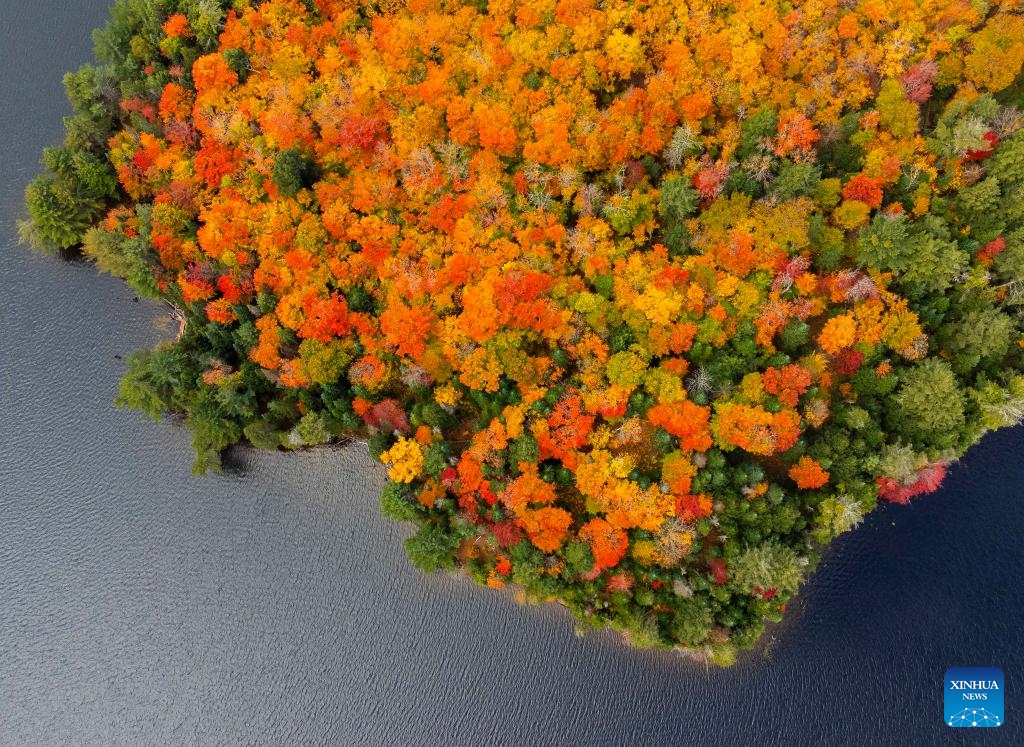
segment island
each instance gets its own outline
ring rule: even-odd
[[[219,468],[223,450],[240,442],[264,449],[297,449],[360,440],[389,469],[380,504],[385,515],[417,527],[406,543],[412,563],[424,572],[459,569],[488,587],[515,586],[529,602],[561,601],[583,628],[611,626],[635,646],[665,648],[727,666],[781,614],[828,544],[883,502],[905,503],[940,486],[947,468],[987,432],[1024,419],[1024,18],[1011,2],[743,0],[728,4],[699,0],[117,0],[107,27],[95,33],[96,62],[65,76],[71,106],[64,144],[44,151],[44,172],[27,187],[22,239],[41,251],[80,253],[145,296],[170,303],[181,324],[177,340],[131,354],[116,402],[156,417],[179,416],[194,435],[196,473]]]

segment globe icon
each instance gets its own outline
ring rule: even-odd
[[[960,711],[947,718],[947,725],[957,727],[997,727],[1001,725],[1001,717],[983,708],[965,708]]]

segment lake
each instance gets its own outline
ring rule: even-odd
[[[22,188],[35,173],[41,148],[61,138],[62,74],[90,58],[90,30],[104,22],[109,0],[4,0],[0,9],[0,210],[4,250],[0,299],[0,745],[72,744],[611,745],[655,744],[908,745],[1024,743],[1022,700],[1024,593],[1020,582],[1024,528],[1024,428],[992,434],[951,472],[942,491],[905,506],[887,506],[837,544],[762,648],[729,670],[709,670],[671,655],[630,650],[608,633],[576,638],[568,615],[558,606],[520,607],[511,593],[478,588],[465,579],[414,572],[401,549],[406,530],[381,518],[376,503],[385,472],[359,447],[294,454],[233,451],[224,475],[194,479],[189,433],[169,420],[156,425],[111,405],[127,352],[173,336],[176,327],[163,307],[136,300],[128,288],[83,263],[35,255],[16,245],[15,219],[22,215]],[[1007,674],[1007,724],[981,735],[943,726],[943,673],[951,666],[997,666]]]

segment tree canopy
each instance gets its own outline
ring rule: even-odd
[[[45,150],[42,175],[28,186],[22,236],[42,251],[79,250],[144,294],[171,302],[187,321],[178,340],[130,357],[118,402],[149,414],[180,413],[194,435],[198,471],[219,467],[220,452],[235,442],[286,450],[360,437],[389,469],[382,510],[418,526],[406,548],[421,571],[459,568],[488,586],[522,585],[530,600],[562,600],[584,625],[615,626],[635,645],[690,648],[727,664],[779,615],[814,563],[818,547],[855,526],[881,500],[902,503],[939,486],[947,466],[988,431],[1024,417],[1021,308],[1024,301],[1024,20],[1014,3],[949,0],[791,1],[465,0],[117,0],[108,26],[95,34],[97,61],[64,80],[73,109],[64,145]]]

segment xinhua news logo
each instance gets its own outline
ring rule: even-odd
[[[1000,727],[1004,722],[1004,675],[1000,669],[993,667],[965,667],[948,669],[945,675],[944,720],[947,726],[972,728],[983,727]]]

